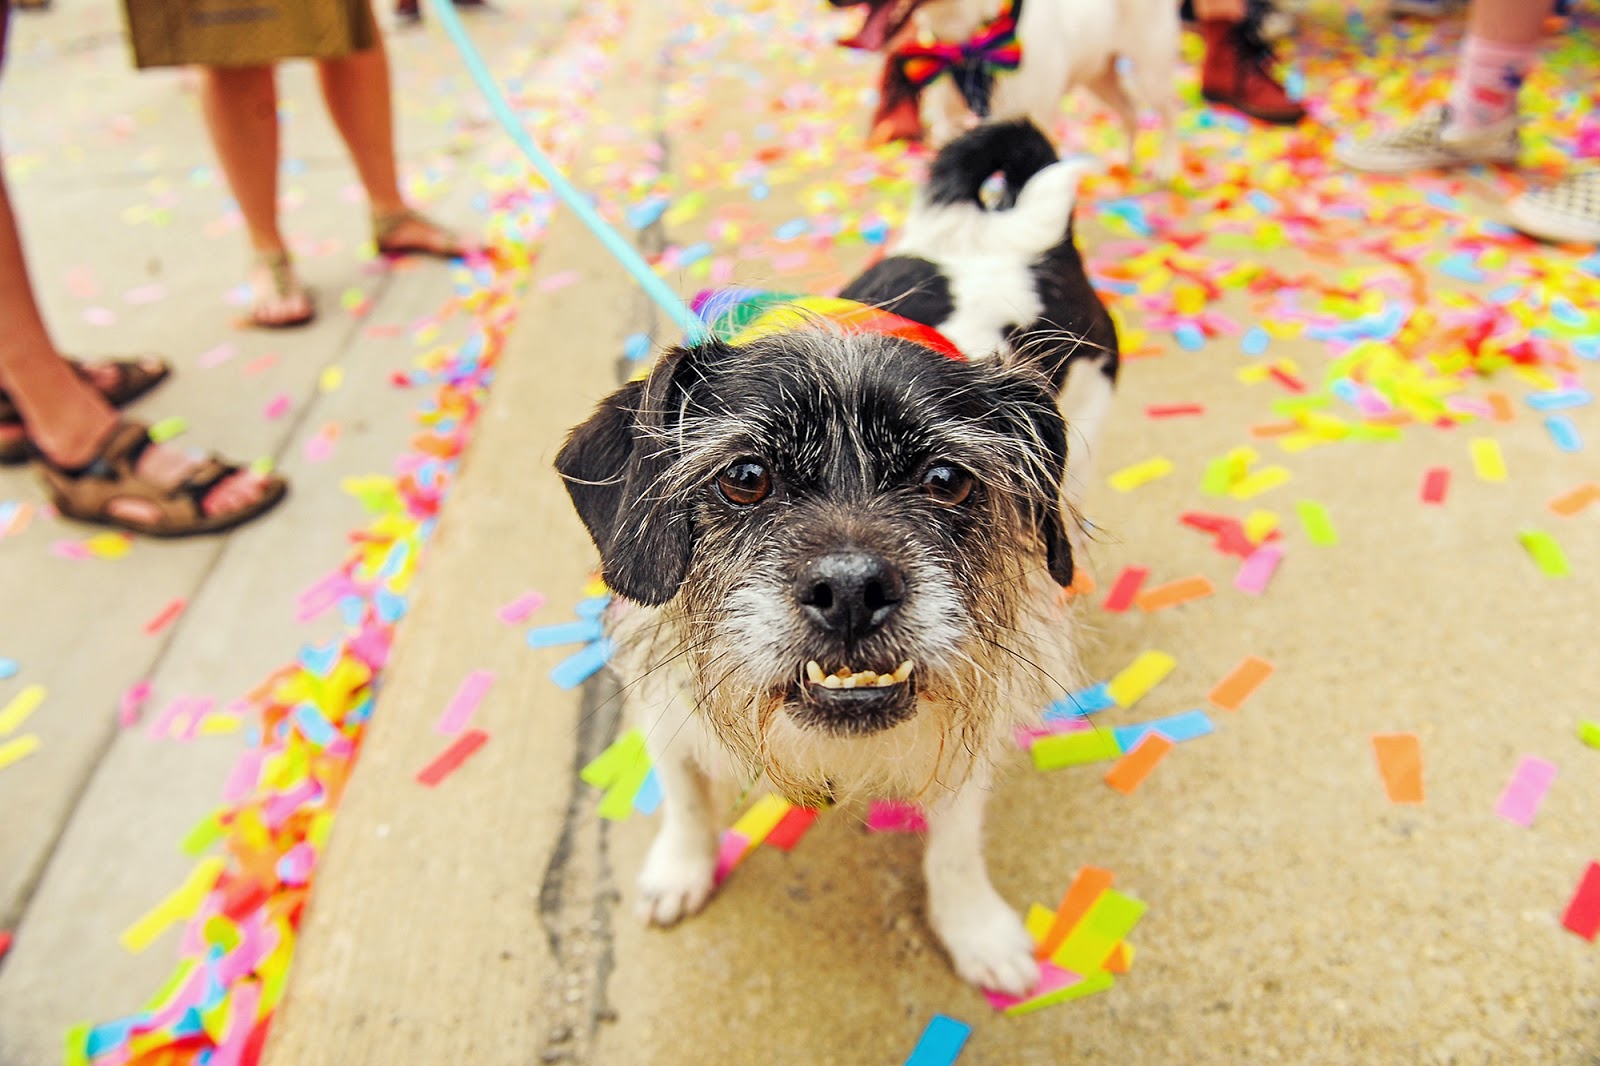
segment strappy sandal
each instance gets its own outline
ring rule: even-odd
[[[111,406],[120,408],[140,398],[165,381],[171,375],[171,367],[163,360],[152,357],[136,357],[106,361],[93,368],[112,370],[110,384],[105,386],[98,384],[88,365],[76,360],[67,360],[79,377],[96,388]],[[22,432],[12,439],[0,439],[0,466],[13,466],[29,461],[36,452],[26,433]],[[20,412],[9,395],[0,389],[0,428],[23,428],[23,421]]]
[[[278,300],[287,300],[297,294],[303,296],[307,305],[307,311],[301,316],[283,320],[271,320],[261,317],[259,310],[259,293],[256,307],[252,309],[250,324],[261,329],[285,329],[303,326],[313,321],[316,314],[310,293],[299,282],[293,271],[291,259],[287,251],[281,250],[257,253],[254,264],[257,269],[264,270],[270,275],[273,294]]]
[[[467,254],[468,249],[453,232],[410,208],[404,208],[397,211],[381,214],[375,213],[372,217],[374,246],[381,256],[393,259],[412,255],[416,255],[448,260],[461,258]],[[453,249],[446,251],[432,245],[419,243],[397,244],[392,241],[393,235],[408,223],[415,223],[429,227],[448,237],[454,245]]]
[[[258,517],[278,504],[287,495],[287,482],[276,475],[265,480],[261,497],[248,506],[210,516],[205,513],[205,500],[215,487],[244,468],[213,456],[201,461],[178,486],[166,487],[153,484],[136,471],[139,461],[152,442],[146,424],[123,420],[105,439],[97,456],[80,468],[64,468],[43,460],[38,468],[59,513],[70,518],[159,538],[175,538],[226,531]],[[137,500],[152,505],[161,515],[154,522],[143,522],[114,513],[110,507],[116,500]]]

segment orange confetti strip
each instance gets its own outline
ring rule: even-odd
[[[1260,439],[1267,439],[1286,435],[1296,432],[1301,428],[1297,422],[1283,422],[1256,424],[1250,427],[1250,433],[1253,438]]]
[[[1203,575],[1196,575],[1145,590],[1136,597],[1135,604],[1144,612],[1153,612],[1212,595],[1215,590],[1213,583]]]
[[[1174,748],[1174,742],[1156,732],[1150,732],[1106,773],[1105,780],[1112,789],[1130,796],[1155,767]]]
[[[1424,799],[1420,741],[1415,733],[1373,734],[1372,742],[1389,800],[1397,804],[1422,804]]]
[[[1492,411],[1492,417],[1495,422],[1506,423],[1515,420],[1515,409],[1509,396],[1502,392],[1494,391],[1487,394],[1486,399]]]
[[[1600,483],[1590,483],[1583,484],[1550,500],[1547,505],[1548,509],[1560,516],[1571,517],[1580,513],[1596,502],[1600,500]]]
[[[1276,669],[1270,661],[1251,655],[1242,661],[1208,693],[1207,699],[1214,706],[1225,711],[1237,711],[1243,703]]]
[[[1124,974],[1130,971],[1132,960],[1132,949],[1125,941],[1118,943],[1105,963],[1105,969],[1114,974]]]
[[[1049,930],[1036,948],[1035,957],[1041,961],[1050,957],[1081,920],[1098,897],[1112,885],[1113,875],[1111,871],[1093,866],[1083,866],[1064,896]]]

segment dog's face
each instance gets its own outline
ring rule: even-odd
[[[775,725],[836,737],[872,734],[912,718],[929,701],[962,704],[976,713],[990,702],[977,694],[1027,641],[1019,632],[1023,592],[1042,570],[1065,586],[1073,568],[1058,497],[1066,452],[1064,424],[1043,381],[1023,367],[955,361],[896,337],[815,328],[783,333],[740,348],[714,343],[668,352],[647,380],[625,386],[574,432],[556,463],[602,555],[607,583],[625,598],[663,610],[656,661],[682,656],[689,665],[698,705],[722,741],[779,779],[767,741]]]

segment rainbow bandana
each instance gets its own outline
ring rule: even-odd
[[[1016,71],[1023,55],[1017,36],[1017,19],[1020,14],[1021,0],[1009,0],[993,20],[980,27],[972,38],[960,44],[938,43],[930,44],[910,43],[896,50],[890,57],[890,67],[918,93],[947,72],[953,79],[970,109],[981,118],[989,117],[995,71]]]
[[[936,330],[877,307],[842,298],[779,293],[747,288],[732,288],[699,293],[691,306],[713,336],[731,345],[741,345],[782,332],[805,328],[822,319],[848,332],[886,334],[910,341],[947,358],[964,361],[965,357],[953,343]]]

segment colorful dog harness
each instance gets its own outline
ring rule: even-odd
[[[1021,0],[1008,0],[998,15],[980,28],[972,38],[963,43],[906,44],[890,56],[890,66],[903,81],[918,93],[947,73],[953,78],[969,108],[980,118],[988,118],[996,71],[1016,71],[1021,61],[1021,45],[1017,38],[1017,20],[1020,16]]]
[[[696,296],[691,307],[715,337],[731,345],[742,345],[780,333],[815,326],[819,319],[852,333],[880,333],[907,340],[948,358],[965,361],[965,356],[947,337],[932,328],[874,306],[843,298],[780,293],[748,288],[731,288],[703,292]]]

